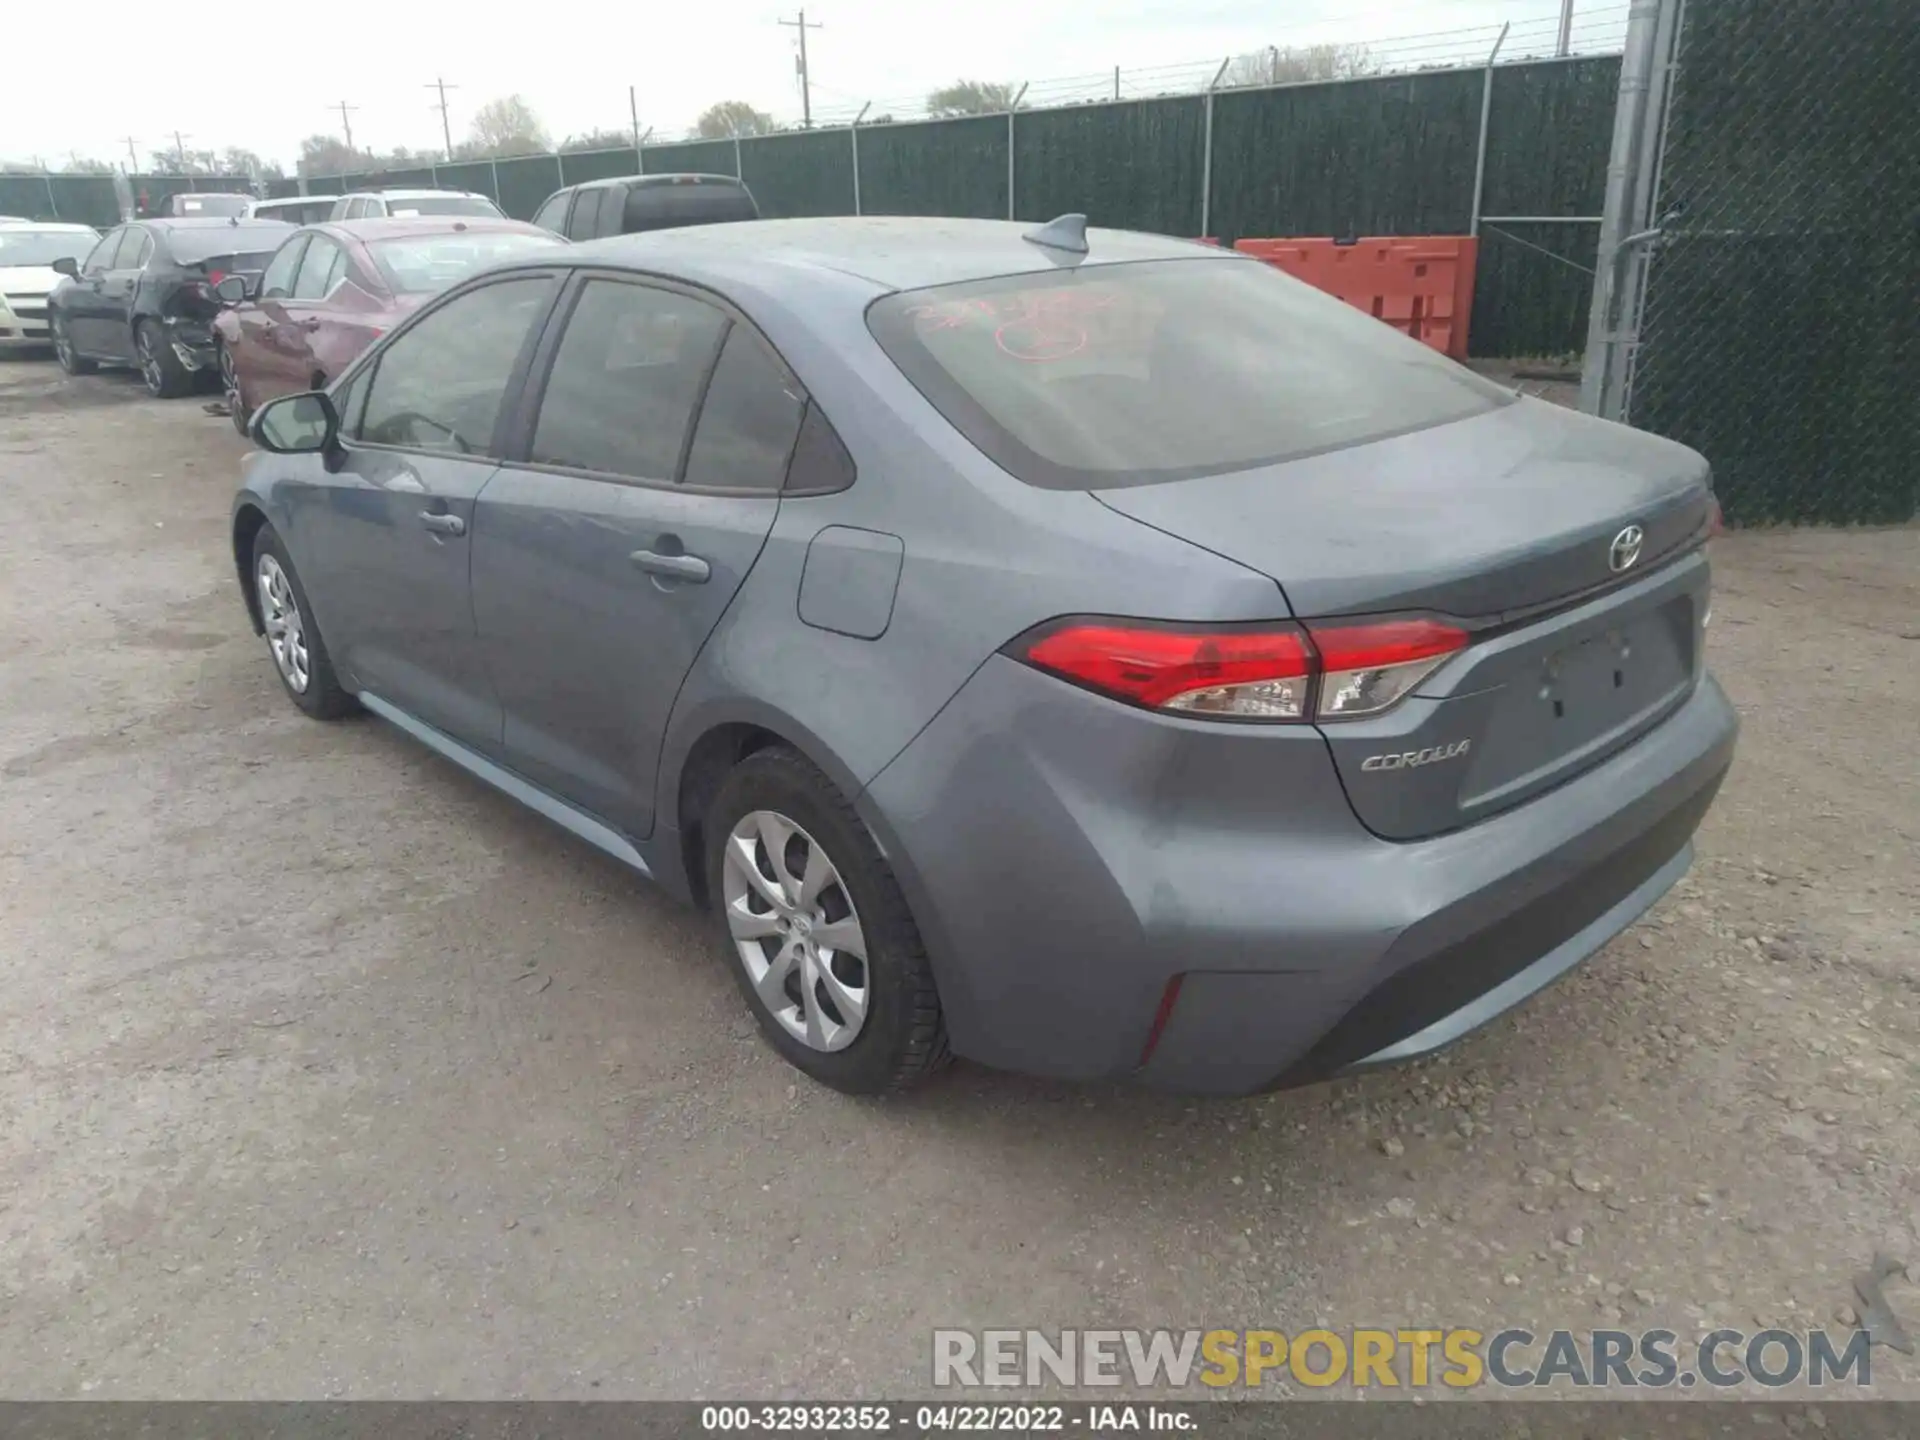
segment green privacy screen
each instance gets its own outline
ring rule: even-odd
[[[1818,0],[1688,0],[1655,207],[1662,231],[1653,253],[1629,402],[1631,422],[1690,444],[1708,456],[1728,519],[1740,522],[1885,522],[1911,519],[1920,505],[1920,124],[1915,77],[1920,75],[1920,8],[1911,0],[1861,0],[1837,9]]]
[[[863,127],[859,136],[862,212],[869,214],[1007,218],[1007,120],[1005,115]]]
[[[752,192],[763,217],[777,217],[851,214],[853,207],[853,140],[849,131],[836,131],[792,132],[744,140],[741,145],[741,177]]]
[[[119,223],[120,209],[112,176],[57,174],[0,174],[0,213],[36,220],[89,224],[100,228]]]
[[[1463,233],[1469,228],[1484,71],[1467,68],[1264,89],[1224,90],[1214,98],[1211,207],[1203,207],[1208,102],[1199,94],[1023,111],[1011,123],[1015,214],[1031,221],[1082,210],[1097,224],[1195,237],[1206,231],[1227,240],[1243,237]],[[1471,345],[1479,356],[1575,352],[1583,343],[1596,226],[1570,217],[1598,214],[1619,70],[1617,56],[1500,65],[1493,74],[1484,214],[1532,219],[1484,228]],[[883,123],[732,139],[647,145],[639,158],[644,173],[700,172],[742,176],[769,218],[854,213],[854,149],[859,157],[859,203],[864,213],[1005,218],[1009,212],[1009,122],[1005,114],[927,122]],[[390,174],[316,177],[305,182],[310,193],[336,194],[359,185],[406,183],[478,191],[524,219],[561,185],[635,172],[634,152],[618,149],[443,165]],[[0,177],[1,212],[35,214],[48,208],[41,176]]]
[[[1062,213],[1083,212],[1094,225],[1137,229],[1189,237],[1199,236],[1206,102],[1197,97],[1056,109],[1019,115],[1016,125],[1016,214],[1020,218],[1044,221]]]

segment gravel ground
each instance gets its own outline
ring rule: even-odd
[[[1747,720],[1739,762],[1701,836],[1695,871],[1651,916],[1567,981],[1437,1061],[1348,1083],[1225,1104],[1038,1083],[963,1067],[904,1103],[860,1103],[801,1082],[764,1047],[697,923],[627,873],[375,721],[316,726],[288,706],[242,614],[224,536],[241,441],[197,402],[151,403],[122,375],[67,382],[47,362],[0,362],[0,1394],[14,1397],[869,1396],[925,1393],[935,1325],[1669,1327],[1851,1325],[1850,1279],[1877,1249],[1920,1259],[1920,968],[1915,959],[1920,813],[1920,531],[1738,534],[1719,543],[1713,662]],[[1920,1397],[1920,1363],[1877,1350],[1876,1392]],[[1920,1289],[1895,1281],[1890,1297],[1920,1327]]]

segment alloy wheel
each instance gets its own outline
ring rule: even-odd
[[[861,1033],[869,1007],[870,991],[865,934],[838,868],[821,844],[789,818],[771,810],[754,810],[740,819],[727,838],[722,867],[723,906],[730,934],[757,998],[786,1032],[811,1049],[830,1053],[848,1047]]]
[[[309,655],[302,616],[288,576],[274,555],[266,554],[260,557],[256,574],[258,595],[267,638],[277,667],[289,688],[297,694],[305,694],[311,679]]]

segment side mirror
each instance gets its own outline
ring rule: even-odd
[[[330,397],[323,392],[314,391],[282,397],[262,406],[255,412],[249,425],[249,436],[260,449],[277,454],[317,454],[332,451],[338,442],[339,418]]]
[[[75,259],[64,256],[56,259],[51,263],[51,268],[58,273],[69,278],[78,278],[80,271],[79,263]]]
[[[235,274],[226,276],[215,285],[214,292],[217,297],[227,304],[240,304],[251,297],[251,285],[247,276]]]

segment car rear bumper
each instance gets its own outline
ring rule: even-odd
[[[1705,677],[1674,714],[1618,754],[1549,793],[1465,829],[1415,842],[1382,841],[1357,822],[1317,730],[1224,725],[1143,714],[996,656],[861,796],[862,809],[892,858],[930,948],[956,1052],[994,1066],[1077,1079],[1135,1074],[1149,1084],[1196,1093],[1244,1093],[1404,1059],[1449,1044],[1564,973],[1633,921],[1685,872],[1692,835],[1730,764],[1739,722],[1716,682]]]
[[[213,331],[205,321],[175,317],[164,317],[162,322],[168,342],[183,366],[192,371],[208,370],[217,367],[217,354]]]

